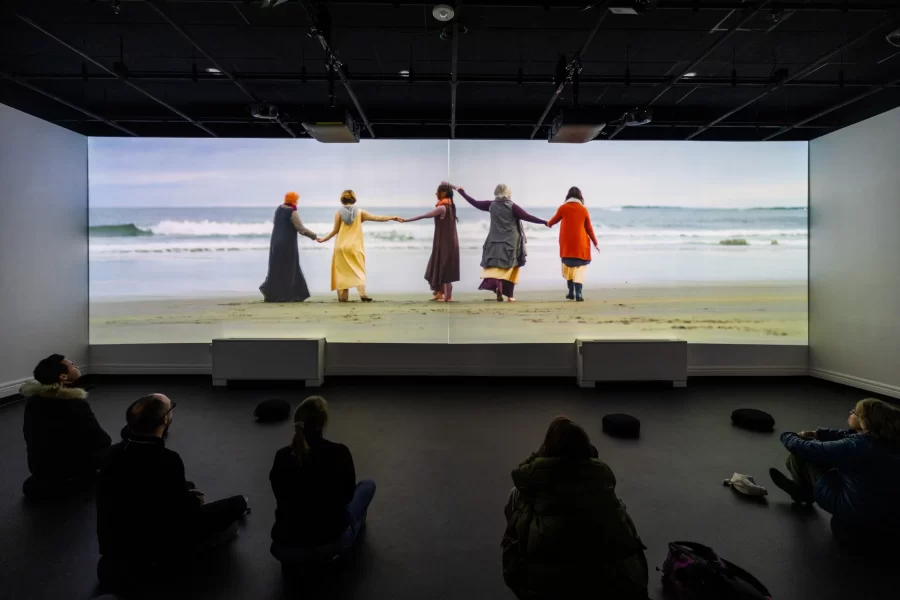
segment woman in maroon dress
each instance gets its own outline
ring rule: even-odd
[[[453,191],[449,184],[443,183],[436,190],[437,203],[434,209],[422,215],[408,219],[401,219],[401,222],[412,222],[427,218],[434,218],[435,227],[432,252],[425,273],[425,279],[429,282],[433,295],[432,301],[443,302],[452,302],[452,284],[460,280],[459,241],[458,243],[456,209],[453,199]]]

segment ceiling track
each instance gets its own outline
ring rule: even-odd
[[[743,16],[723,34],[698,57],[676,75],[672,77],[669,83],[645,106],[650,107],[660,98],[673,88],[680,80],[684,79],[685,74],[691,72],[713,52],[717,49],[733,35],[737,31],[753,19],[761,8],[770,3],[771,0],[765,0],[760,7],[748,5],[739,5]],[[606,139],[611,140],[616,138],[626,126],[624,119]]]
[[[114,77],[126,85],[169,110],[191,124],[213,137],[217,137],[216,133],[201,123],[196,121],[178,109],[144,89],[130,80],[125,76],[110,69],[103,64],[86,53],[58,37],[41,26],[31,19],[15,12],[15,16],[22,21],[48,37]]]
[[[55,101],[56,102],[83,114],[98,122],[103,123],[122,132],[135,137],[139,137],[137,133],[121,125],[115,121],[108,119],[80,106],[66,100],[50,92],[39,87],[20,77],[0,71],[0,79],[6,79]]]
[[[896,21],[890,22],[882,21],[873,27],[831,50],[799,71],[787,76],[784,80],[773,85],[753,98],[730,110],[687,136],[686,140],[692,140],[707,130],[751,105],[782,87],[786,83],[805,77],[819,68],[834,56],[866,39],[877,32],[886,30],[896,25]]]
[[[246,86],[233,75],[230,70],[226,68],[210,54],[190,35],[184,30],[161,8],[157,2],[147,0],[146,4],[157,14],[170,24],[174,30],[193,46],[198,51],[224,76],[229,80],[254,103],[260,102],[258,98],[246,88]],[[293,138],[297,137],[291,127],[285,123],[280,116],[274,120]]]

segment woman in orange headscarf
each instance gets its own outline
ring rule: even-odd
[[[273,229],[271,238],[268,271],[266,279],[260,287],[265,302],[302,302],[310,297],[308,287],[299,264],[299,256],[296,236],[299,234],[316,241],[317,235],[305,227],[299,217],[296,206],[300,195],[292,191],[285,194],[284,203],[276,209],[273,222]]]

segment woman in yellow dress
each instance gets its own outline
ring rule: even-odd
[[[384,222],[389,221],[401,221],[397,216],[378,216],[355,207],[356,197],[352,190],[344,190],[340,199],[342,206],[336,213],[334,219],[334,227],[331,233],[325,237],[316,239],[321,244],[337,236],[333,255],[331,275],[331,289],[337,292],[339,302],[349,302],[349,289],[355,287],[359,293],[361,301],[369,303],[373,299],[366,294],[365,251],[362,223],[368,221]]]

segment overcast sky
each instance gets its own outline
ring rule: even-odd
[[[570,185],[580,186],[590,206],[650,205],[737,208],[807,205],[807,144],[803,142],[735,143],[695,142],[597,142],[585,144],[549,144],[544,141],[394,140],[369,140],[356,144],[323,144],[312,140],[113,138],[89,138],[90,203],[96,207],[269,206],[278,203],[287,190],[297,190],[304,205],[335,206],[342,190],[351,187],[366,206],[431,206],[436,185],[448,178],[481,200],[491,198],[494,186],[502,181],[512,187],[514,200],[526,206],[555,206],[563,200]]]

